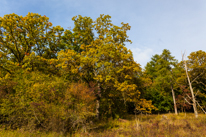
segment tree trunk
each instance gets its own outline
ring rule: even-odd
[[[96,96],[97,100],[96,98],[96,116],[98,120],[99,118],[99,112],[100,104],[101,92],[100,83],[98,83],[98,90]]]
[[[175,95],[173,88],[173,85],[171,83],[171,89],[174,103],[174,108],[176,116],[177,114],[177,108],[176,104]]]
[[[97,88],[96,99],[96,117],[98,121],[100,117],[99,115],[100,111],[99,113],[100,104],[101,92],[100,82],[97,80],[97,86],[98,90]],[[97,76],[97,71],[94,70],[94,74],[96,78]]]
[[[188,75],[187,70],[186,68],[186,74],[188,79],[189,87],[190,85],[191,96],[192,94],[193,107],[196,119],[198,116],[198,114],[196,105],[196,101],[194,95],[193,89]],[[186,67],[186,64],[185,65]]]
[[[96,118],[99,119],[99,108],[100,100],[98,98],[96,101]]]
[[[193,106],[194,111],[196,119],[198,116],[198,114],[196,104],[196,100],[195,99],[193,90],[190,80],[187,69],[186,61],[184,60],[183,60],[185,65],[185,69],[188,81],[191,93],[192,96]]]

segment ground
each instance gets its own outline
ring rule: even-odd
[[[93,124],[85,128],[80,129],[75,133],[71,135],[65,135],[65,136],[86,137],[84,136],[93,137],[138,137],[166,137],[164,136],[171,137],[197,137],[206,136],[206,115],[200,113],[198,118],[195,118],[194,113],[181,113],[176,115],[169,113],[171,114],[153,115],[129,115],[127,118],[123,119],[110,120],[109,122],[101,122],[97,124]],[[0,136],[9,137],[25,137],[29,136],[40,137],[44,136],[47,137],[53,137],[64,136],[63,134],[59,133],[47,133],[30,131],[26,131],[19,129],[14,131],[10,130],[1,129]]]

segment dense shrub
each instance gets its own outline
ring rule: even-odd
[[[2,81],[0,88],[0,93],[5,96],[2,96],[0,113],[1,117],[1,123],[5,125],[5,127],[9,127],[13,129],[19,128],[23,128],[32,130],[39,129],[43,129],[48,131],[65,132],[72,131],[77,128],[85,126],[88,119],[89,118],[94,116],[94,103],[95,97],[93,89],[88,88],[86,84],[80,82],[78,83],[69,83],[60,78],[53,76],[46,75],[39,72],[25,73],[18,72],[13,80],[8,83]]]

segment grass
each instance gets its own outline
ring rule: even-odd
[[[85,131],[85,129],[80,130],[75,133],[76,134],[71,135],[67,135],[65,136],[84,137],[88,136],[95,137],[134,137],[138,136],[139,137],[182,137],[197,137],[206,136],[206,115],[200,113],[198,118],[194,118],[194,114],[187,114],[181,113],[177,115],[177,116],[173,114],[157,115],[138,115],[135,119],[134,115],[127,116],[129,117],[125,119],[111,120],[108,122],[101,122],[92,126]],[[46,133],[34,131],[30,132],[29,131],[17,130],[14,131],[1,129],[0,132],[0,136],[9,137],[29,137],[27,136],[34,137],[63,137],[64,135],[60,133]]]
[[[20,130],[5,130],[1,129],[0,132],[0,136],[3,137],[62,137],[64,136],[58,133],[46,133],[36,132],[32,132]]]

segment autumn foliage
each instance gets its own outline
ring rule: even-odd
[[[126,42],[132,43],[127,33],[131,28],[128,23],[121,23],[121,27],[113,24],[109,15],[101,15],[95,21],[88,17],[76,16],[71,19],[74,21],[74,28],[70,30],[66,30],[60,26],[53,26],[48,17],[33,13],[29,13],[25,17],[12,13],[0,18],[0,117],[0,122],[4,127],[14,129],[21,128],[33,130],[42,130],[60,132],[72,132],[81,128],[86,129],[91,121],[95,121],[123,117],[129,113],[144,113],[173,111],[173,102],[175,95],[177,98],[178,108],[185,108],[182,104],[182,100],[187,96],[186,92],[187,86],[186,78],[180,63],[171,56],[169,50],[164,50],[162,54],[153,56],[152,61],[148,63],[144,70],[134,61],[133,54],[125,45]],[[188,63],[190,68],[190,77],[198,77],[194,83],[199,93],[197,98],[201,100],[205,97],[205,85],[204,81],[205,71],[205,64],[202,58],[206,58],[204,51],[199,51],[190,55]],[[171,85],[175,92],[173,99],[171,95]],[[201,105],[206,106],[204,101],[200,101]],[[183,91],[181,86],[185,86]]]

